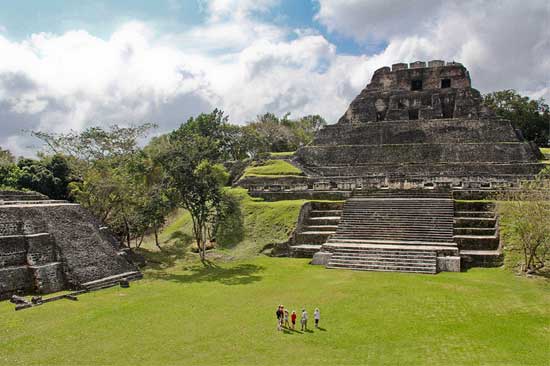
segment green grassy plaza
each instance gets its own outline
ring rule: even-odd
[[[252,198],[243,189],[231,189],[231,194],[239,201],[238,210],[223,224],[226,229],[218,237],[218,249],[211,253],[212,264],[205,268],[190,250],[190,219],[187,213],[176,212],[160,235],[163,251],[156,249],[151,238],[147,238],[141,250],[150,261],[143,280],[131,283],[129,290],[117,287],[81,295],[78,302],[63,300],[16,312],[8,301],[0,302],[0,365],[283,365],[545,365],[550,358],[550,281],[543,278],[527,278],[514,275],[511,268],[473,269],[466,272],[426,275],[328,270],[323,267],[309,265],[307,259],[273,258],[257,254],[268,244],[286,240],[292,231],[303,200],[268,202]],[[304,307],[309,311],[311,332],[276,331],[275,309],[280,304],[298,312]],[[313,329],[313,309],[321,309],[321,330]]]
[[[0,303],[0,365],[32,365],[45,364],[68,365],[112,364],[123,365],[178,365],[197,364],[274,365],[289,364],[312,365],[362,365],[369,364],[414,365],[544,365],[550,358],[550,284],[546,281],[517,277],[502,269],[474,269],[464,273],[443,273],[436,275],[423,275],[332,270],[308,265],[308,260],[258,257],[208,268],[180,263],[169,269],[147,271],[144,280],[133,283],[129,289],[113,288],[83,295],[78,302],[65,300],[18,312],[7,302]],[[280,303],[298,311],[305,305],[311,316],[315,307],[321,308],[321,330],[314,329],[310,319],[310,332],[276,331],[275,308]]]

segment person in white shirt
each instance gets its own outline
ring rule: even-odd
[[[301,320],[301,329],[302,331],[307,330],[307,325],[308,315],[306,310],[304,309],[302,309]]]
[[[315,328],[319,328],[318,325],[320,318],[320,312],[318,308],[316,308],[314,312],[314,318],[315,324]]]

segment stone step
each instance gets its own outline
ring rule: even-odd
[[[361,270],[368,271],[391,272],[404,272],[417,273],[436,274],[436,267],[431,268],[427,268],[412,266],[401,266],[397,265],[393,266],[387,265],[366,265],[362,264],[358,265],[350,264],[349,263],[343,264],[338,263],[336,264],[331,264],[330,261],[326,268],[331,269],[344,269]]]
[[[492,228],[496,226],[496,218],[483,218],[461,217],[456,217],[454,220],[455,227],[469,227],[488,228]]]
[[[494,236],[496,233],[496,229],[495,227],[491,228],[481,228],[455,227],[454,230],[454,235],[468,235],[489,236]]]
[[[449,241],[454,236],[450,235],[444,235],[413,233],[391,233],[369,232],[361,232],[357,233],[349,232],[337,232],[333,237],[338,239],[343,238],[373,239],[375,237],[386,237],[390,239],[403,240],[398,238],[418,238],[422,241],[422,238],[429,238],[450,239],[442,241]]]
[[[322,244],[326,242],[330,236],[336,232],[322,231],[308,231],[306,232],[301,232],[296,234],[295,241],[296,244]]]
[[[340,221],[340,217],[311,217],[307,219],[306,223],[308,226],[311,225],[317,226],[320,225],[337,225]]]
[[[468,217],[487,218],[495,218],[496,216],[495,212],[489,211],[455,211],[455,216],[458,217]]]
[[[335,232],[338,226],[336,225],[307,225],[303,227],[304,232],[305,231],[328,231]]]
[[[313,244],[300,244],[302,245],[298,245],[292,246],[290,248],[290,256],[294,258],[312,258],[314,253],[319,252],[317,251],[321,250],[321,245]]]
[[[397,227],[395,228],[403,227],[407,228],[411,227],[426,228],[430,228],[453,229],[453,222],[424,222],[402,221],[398,221],[390,222],[383,220],[376,221],[360,220],[341,220],[341,224],[337,227],[379,227],[383,228],[392,227]]]
[[[312,217],[332,217],[341,216],[342,212],[342,210],[311,210],[309,214],[311,218]]]
[[[401,258],[397,257],[393,258],[368,258],[346,257],[335,257],[333,255],[327,264],[332,265],[337,263],[346,264],[369,265],[401,265],[419,267],[431,267],[436,266],[437,262],[435,257],[428,259],[419,259]]]
[[[458,250],[456,243],[452,242],[411,241],[387,240],[347,239],[343,240],[331,238],[327,242],[323,247],[334,249],[329,251],[350,249],[348,250],[356,250],[375,249],[380,250],[384,249],[393,250],[409,250],[424,251],[447,250]]]
[[[499,237],[495,235],[494,236],[466,235],[455,235],[454,238],[455,241],[461,250],[495,250],[499,247],[500,241]]]
[[[312,201],[311,204],[313,210],[342,210],[344,203],[343,201],[336,202],[320,201]]]
[[[127,272],[107,277],[102,278],[97,280],[87,282],[80,285],[83,289],[90,290],[106,286],[106,285],[113,284],[119,282],[123,280],[134,280],[142,278],[142,274],[136,270],[131,272]]]
[[[436,257],[432,255],[414,255],[403,253],[390,253],[386,252],[384,253],[371,253],[370,251],[366,252],[358,253],[345,253],[338,251],[332,255],[332,259],[337,260],[337,259],[346,260],[350,259],[359,260],[380,260],[397,261],[404,260],[402,261],[423,262],[436,262]]]
[[[496,207],[495,203],[491,202],[481,201],[455,201],[454,205],[456,211],[495,211]]]

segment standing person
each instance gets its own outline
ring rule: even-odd
[[[284,309],[284,327],[288,329],[290,328],[289,319],[289,311],[286,309]]]
[[[318,323],[319,325],[320,316],[320,312],[318,308],[316,308],[314,312],[314,318],[315,324],[315,328],[319,328]]]
[[[277,330],[281,331],[281,324],[283,315],[282,306],[283,305],[279,305],[279,306],[276,312],[277,322]]]
[[[294,331],[296,322],[297,315],[295,310],[293,310],[291,316],[292,328]]]
[[[304,309],[302,309],[301,320],[301,329],[302,331],[307,330],[307,325],[308,315],[306,310]]]

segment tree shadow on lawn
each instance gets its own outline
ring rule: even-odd
[[[173,244],[166,245],[166,242],[161,245],[161,250],[157,251],[149,250],[144,248],[140,248],[136,251],[145,258],[148,268],[156,270],[162,270],[175,265],[177,261],[184,258],[192,241],[192,237],[189,235],[180,231],[174,231],[168,240],[173,242]]]
[[[195,266],[187,269],[188,274],[178,274],[162,272],[154,272],[150,274],[152,278],[183,283],[212,282],[218,282],[227,285],[242,285],[260,281],[263,277],[257,274],[264,270],[264,267],[252,264],[241,264],[229,267],[221,267],[209,261],[205,261],[204,265]]]

